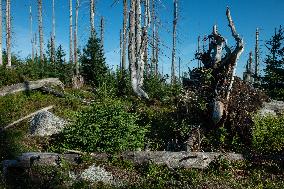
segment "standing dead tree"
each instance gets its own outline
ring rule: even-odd
[[[75,75],[77,76],[79,75],[79,71],[78,56],[78,43],[77,45],[78,41],[78,16],[79,12],[80,0],[76,0],[76,6],[75,21],[74,37],[74,54],[75,70]]]
[[[32,57],[32,62],[34,62],[35,55],[34,42],[33,27],[33,20],[32,11],[32,7],[31,4],[29,8],[30,12],[30,33],[32,50],[31,59]]]
[[[76,0],[76,6],[75,21],[74,38],[74,56],[75,70],[75,74],[72,79],[73,87],[73,88],[78,89],[82,87],[84,83],[83,77],[80,75],[79,70],[78,53],[78,19],[80,4],[80,0]]]
[[[173,42],[172,57],[171,74],[171,83],[174,84],[175,84],[176,80],[176,75],[175,77],[176,69],[176,43],[177,39],[176,41],[177,36],[176,35],[177,21],[178,17],[177,19],[177,12],[178,0],[174,0],[174,12],[173,29]]]
[[[152,17],[152,48],[151,65],[151,74],[155,75],[156,77],[158,74],[158,60],[156,59],[157,57],[157,51],[158,45],[157,38],[156,21],[156,11],[155,0],[153,0],[151,1],[152,5],[151,9]]]
[[[42,0],[38,0],[38,19],[39,35],[40,51],[40,59],[42,64],[44,60],[43,44],[44,42],[43,35],[43,29],[42,14]]]
[[[91,35],[92,37],[95,33],[95,19],[94,21],[95,17],[95,2],[94,0],[90,0],[90,21]]]
[[[2,54],[2,0],[0,0],[0,66],[3,65]]]
[[[197,57],[204,65],[204,69],[209,69],[213,71],[211,73],[214,79],[211,84],[211,88],[214,90],[210,92],[212,96],[213,112],[212,117],[215,124],[223,123],[226,119],[227,115],[227,109],[230,103],[231,92],[234,81],[235,72],[236,70],[237,62],[240,56],[244,50],[244,43],[242,39],[237,32],[230,13],[230,9],[228,7],[226,13],[232,35],[236,41],[236,45],[235,49],[231,49],[227,44],[226,40],[223,36],[218,33],[216,24],[213,28],[212,34],[208,36],[209,42],[209,47],[208,51],[203,53],[199,53]],[[223,50],[227,53],[223,56]]]
[[[6,43],[7,59],[7,67],[11,67],[11,19],[10,4],[10,0],[7,0],[6,3]]]
[[[52,30],[51,45],[51,59],[54,64],[55,61],[55,47],[56,49],[55,40],[55,0],[52,0]]]
[[[256,29],[256,34],[255,49],[255,68],[254,72],[255,70],[254,77],[254,83],[256,83],[256,85],[259,81],[259,28]]]
[[[101,17],[100,26],[100,40],[101,46],[104,46],[104,25],[105,25],[104,21],[104,17]]]
[[[130,29],[129,34],[129,38],[128,55],[131,73],[131,80],[132,88],[137,95],[148,99],[149,98],[147,94],[142,88],[144,76],[144,64],[145,66],[144,57],[144,51],[146,43],[145,35],[147,34],[147,31],[150,25],[150,19],[148,19],[147,23],[144,23],[143,29],[141,26],[141,0],[131,0],[130,3],[129,26]],[[148,12],[148,18],[150,18],[150,15],[149,6],[146,6],[144,11]],[[145,4],[149,5],[149,1],[147,0],[148,2]]]
[[[122,65],[121,70],[126,70],[126,56],[127,40],[127,15],[128,11],[127,4],[128,6],[127,0],[123,0],[123,23],[122,40]]]
[[[69,62],[72,63],[73,63],[73,19],[72,21],[73,15],[73,9],[72,11],[73,4],[72,0],[69,0]]]

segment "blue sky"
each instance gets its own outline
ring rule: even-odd
[[[199,35],[203,36],[211,33],[213,24],[217,24],[219,32],[228,39],[229,45],[234,46],[235,42],[232,38],[225,14],[226,6],[230,6],[233,19],[238,32],[244,39],[246,45],[245,50],[238,64],[237,75],[241,76],[250,51],[254,49],[256,28],[260,27],[260,36],[262,53],[262,57],[265,58],[265,51],[264,42],[270,38],[274,31],[274,28],[284,24],[284,0],[184,0],[179,0],[178,42],[177,49],[182,61],[181,69],[186,71],[188,67],[195,67],[197,63],[193,60],[197,45],[197,38]],[[111,7],[113,0],[96,0],[96,29],[99,25],[99,20],[101,16],[105,16],[105,51],[108,64],[114,67],[119,64],[119,31],[122,25],[122,2]],[[29,55],[31,51],[29,21],[29,5],[32,5],[34,24],[33,32],[37,32],[37,7],[36,0],[11,0],[12,24],[13,40],[12,51],[18,54],[23,58]],[[160,68],[165,73],[170,73],[172,38],[173,0],[157,0],[158,6],[158,14],[161,21],[160,32],[161,43]],[[62,45],[68,54],[69,24],[69,11],[68,4],[69,0],[56,0],[56,43]],[[79,45],[81,49],[84,45],[89,35],[89,0],[81,0],[81,5],[79,13]],[[45,44],[51,32],[51,18],[52,12],[51,8],[52,0],[43,0],[43,19]]]

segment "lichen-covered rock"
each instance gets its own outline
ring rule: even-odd
[[[64,128],[68,123],[63,119],[56,116],[50,112],[46,111],[44,111],[37,114],[31,119],[30,124],[30,132],[32,135],[41,136],[50,136],[54,134],[57,134],[63,130]]]
[[[83,171],[79,177],[81,179],[91,182],[91,183],[102,182],[105,184],[113,185],[117,185],[120,183],[116,181],[113,175],[109,172],[108,172],[102,167],[94,165],[91,165],[91,166]]]

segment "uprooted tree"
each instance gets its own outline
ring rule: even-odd
[[[212,132],[218,132],[219,128],[223,127],[226,136],[226,140],[229,140],[228,144],[237,139],[243,144],[250,144],[251,138],[251,130],[253,123],[251,117],[252,113],[256,111],[261,107],[263,102],[267,100],[267,96],[261,91],[249,85],[237,77],[235,75],[236,66],[240,56],[244,50],[244,41],[237,32],[230,13],[230,9],[228,7],[226,13],[232,35],[236,42],[234,49],[228,46],[227,41],[218,31],[216,26],[213,27],[213,31],[205,40],[209,42],[207,51],[204,47],[203,52],[197,52],[196,57],[204,65],[200,68],[196,68],[190,72],[190,79],[188,80],[184,79],[183,83],[185,88],[187,89],[182,96],[178,110],[179,114],[184,114],[183,116],[201,126],[202,133],[206,135]],[[216,133],[213,136],[217,139]],[[212,144],[204,144],[205,146]]]
[[[212,34],[208,36],[209,43],[209,47],[207,51],[202,53],[197,53],[197,59],[201,60],[203,64],[205,69],[210,69],[211,74],[212,78],[210,86],[211,86],[212,108],[213,108],[212,115],[213,120],[215,124],[221,123],[226,118],[228,107],[230,100],[232,88],[234,81],[235,72],[238,60],[240,56],[244,50],[244,43],[242,39],[237,32],[230,13],[230,9],[228,7],[226,13],[232,35],[236,42],[236,46],[233,50],[228,46],[227,41],[222,35],[218,33],[216,24],[214,25]],[[224,55],[224,49],[226,53]]]

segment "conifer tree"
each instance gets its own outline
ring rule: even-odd
[[[89,39],[87,44],[85,48],[83,49],[83,53],[81,57],[81,61],[82,75],[84,78],[87,84],[90,84],[94,86],[98,86],[103,83],[104,80],[107,74],[108,69],[106,65],[105,58],[103,52],[102,47],[99,41],[95,36],[96,35],[92,35]]]
[[[268,50],[269,54],[266,57],[265,61],[266,67],[264,71],[265,71],[264,83],[270,94],[272,98],[275,98],[280,100],[284,100],[284,31],[282,27],[280,26],[279,30],[275,30],[275,33],[270,40],[266,42],[266,46]]]

